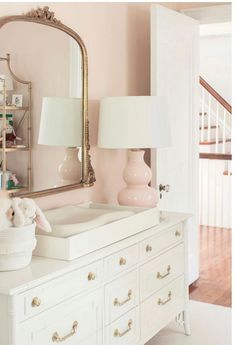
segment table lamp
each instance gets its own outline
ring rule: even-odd
[[[127,185],[124,189],[119,192],[118,198],[119,204],[130,206],[155,207],[158,199],[157,192],[154,188],[149,187],[148,185],[152,177],[152,173],[150,167],[143,161],[145,151],[140,148],[160,148],[170,146],[170,133],[167,110],[163,99],[155,96],[128,96],[126,97],[113,97],[101,99],[100,110],[98,136],[98,147],[109,149],[128,149],[128,163],[124,171],[123,177]]]
[[[66,152],[64,160],[59,166],[58,169],[59,177],[64,181],[70,183],[76,183],[81,181],[82,171],[78,155],[80,150],[77,148],[82,146],[82,101],[78,98],[68,98],[44,97],[42,103],[42,107],[38,143],[42,145],[57,146],[66,147]]]

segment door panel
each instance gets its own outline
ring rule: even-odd
[[[153,183],[158,189],[159,184],[170,184],[170,192],[162,192],[162,199],[159,199],[159,205],[161,209],[166,210],[192,213],[194,217],[188,222],[189,234],[189,283],[195,281],[199,277],[198,256],[198,137],[199,133],[198,120],[199,98],[198,99],[199,77],[198,63],[199,59],[199,25],[197,21],[184,15],[166,8],[159,5],[153,5],[151,15],[151,94],[164,98],[167,105],[167,113],[162,116],[169,116],[172,140],[172,144],[170,148],[160,149],[152,152]]]

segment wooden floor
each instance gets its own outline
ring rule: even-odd
[[[217,228],[212,227],[200,226],[200,279],[195,283],[190,286],[190,299],[229,307],[231,306],[231,229]]]

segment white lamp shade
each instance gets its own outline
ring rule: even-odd
[[[4,75],[0,75],[0,91],[4,91],[3,90],[4,81],[2,80],[5,80],[5,83],[6,91],[12,91],[13,89],[13,81],[11,77]]]
[[[102,99],[100,107],[98,138],[98,146],[102,148],[109,148],[113,149],[124,148],[158,148],[170,146],[171,142],[167,108],[163,99],[155,96],[129,96],[125,97],[114,97]]]
[[[40,125],[38,143],[44,145],[56,146],[73,147],[82,147],[82,103],[81,99],[77,98],[64,98],[48,97],[44,97],[43,99]]]

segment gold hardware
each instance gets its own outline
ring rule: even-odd
[[[121,302],[119,302],[118,298],[115,298],[114,303],[113,301],[114,306],[122,306],[131,300],[132,296],[132,292],[131,288],[128,292],[128,298]]]
[[[88,275],[88,280],[91,281],[96,279],[96,277],[94,273],[90,272]]]
[[[34,297],[31,304],[33,308],[34,307],[39,307],[41,305],[41,301],[38,297]]]
[[[122,337],[126,334],[131,331],[132,326],[132,322],[133,323],[131,319],[130,319],[128,323],[128,327],[125,331],[121,332],[117,329],[115,329],[114,333],[114,337]]]
[[[151,245],[147,245],[146,248],[146,252],[151,252],[152,250],[152,246]]]
[[[73,336],[77,332],[78,328],[78,322],[76,321],[75,320],[72,326],[72,329],[69,334],[66,335],[62,337],[59,336],[58,332],[55,332],[52,337],[52,341],[57,343],[62,342]]]
[[[171,267],[169,264],[167,267],[167,273],[162,275],[159,271],[157,274],[157,278],[159,279],[162,279],[166,277],[170,274],[171,268]]]
[[[175,236],[177,237],[181,236],[181,232],[177,230],[176,229]]]
[[[127,262],[125,258],[123,256],[121,259],[120,257],[120,262],[119,262],[121,266],[124,265],[126,265]]]
[[[171,291],[169,291],[168,296],[168,298],[164,301],[163,301],[160,299],[158,299],[158,303],[157,301],[158,305],[164,305],[171,301],[172,295]]]

